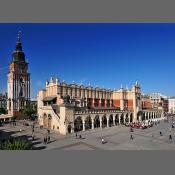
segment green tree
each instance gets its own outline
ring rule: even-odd
[[[31,150],[32,148],[32,143],[30,141],[15,139],[10,139],[3,142],[0,142],[0,150]]]
[[[25,106],[24,107],[20,112],[26,116],[28,118],[32,119],[37,113],[37,106],[35,105],[31,105],[33,104],[29,103]]]
[[[3,114],[7,113],[5,112],[7,111],[3,108],[0,108],[0,115]]]

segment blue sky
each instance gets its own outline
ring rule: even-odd
[[[77,24],[74,23],[70,24],[0,24],[0,92],[6,91],[7,83],[8,64],[11,59],[11,55],[15,48],[18,30],[22,30],[22,39],[23,49],[26,55],[26,58],[29,63],[29,70],[31,74],[32,83],[32,98],[35,98],[38,90],[44,88],[46,79],[49,79],[51,75],[55,77],[57,75],[71,84],[73,80],[78,83],[82,82],[86,85],[90,84],[94,86],[99,85],[97,86],[114,89],[114,87],[119,88],[121,83],[125,88],[128,84],[130,88],[136,80],[138,80],[144,93],[157,92],[161,92],[169,96],[175,95],[175,75],[174,71],[175,63],[175,24],[132,24],[134,23],[122,24],[118,23],[114,24]]]

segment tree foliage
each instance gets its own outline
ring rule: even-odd
[[[25,106],[24,107],[20,112],[26,116],[26,117],[31,119],[31,118],[35,117],[33,116],[37,114],[37,106],[34,106],[30,103],[29,103]]]
[[[28,141],[24,140],[14,139],[10,139],[2,142],[0,142],[0,150],[31,150],[32,148],[32,143]]]
[[[3,108],[0,108],[0,115],[3,114],[7,113],[5,112],[7,111]]]

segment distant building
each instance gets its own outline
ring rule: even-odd
[[[153,106],[153,108],[158,108],[162,107],[164,111],[164,112],[168,112],[169,110],[169,106],[168,102],[169,104],[168,96],[166,96],[160,93],[153,93],[149,95],[150,97],[151,102]]]
[[[0,108],[5,108],[3,109],[7,110],[7,93],[3,94],[0,94]]]
[[[169,113],[171,113],[175,114],[175,95],[174,97],[170,97],[169,100]]]

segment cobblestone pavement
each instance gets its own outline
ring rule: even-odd
[[[47,129],[40,129],[38,125],[35,128],[35,140],[33,142],[35,149],[42,150],[101,150],[175,150],[175,129],[170,130],[171,124],[161,121],[161,123],[157,125],[154,125],[154,127],[143,130],[141,129],[134,129],[133,135],[134,139],[132,141],[130,138],[131,133],[129,128],[124,126],[116,126],[109,128],[91,130],[84,132],[77,133],[82,135],[82,139],[76,139],[75,134],[72,134],[64,136],[52,131],[50,132],[51,141],[49,144],[45,145],[43,142],[45,136],[47,132]],[[24,126],[22,122],[17,122],[17,126],[12,126],[8,124],[0,128],[1,133],[0,135],[0,139],[6,138],[10,135],[16,137],[25,137],[30,140],[31,140],[32,131],[31,126]],[[101,144],[101,138],[104,137],[107,142],[106,144]],[[173,140],[169,142],[169,136],[171,132]],[[160,136],[160,131],[162,132],[163,136]],[[20,128],[24,131],[19,132]],[[33,123],[27,122],[31,125]]]

